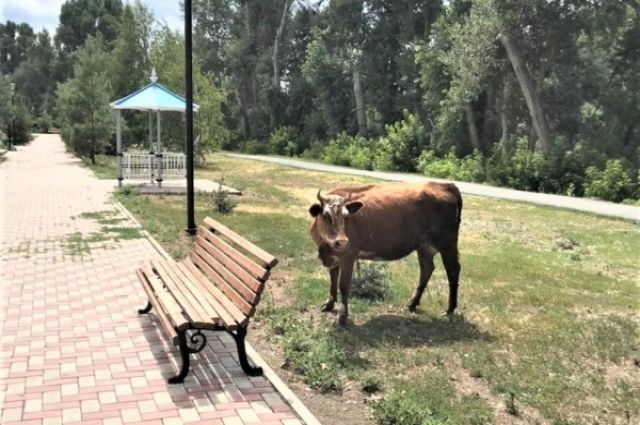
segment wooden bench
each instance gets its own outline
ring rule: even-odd
[[[138,310],[139,314],[147,314],[154,306],[159,321],[172,339],[173,344],[179,346],[182,360],[182,367],[179,374],[169,379],[169,383],[181,383],[188,374],[190,365],[190,353],[197,353],[206,346],[206,338],[202,330],[226,331],[232,335],[236,341],[240,365],[249,376],[260,376],[263,369],[249,365],[245,350],[245,338],[248,324],[255,310],[271,270],[279,261],[274,257],[221,224],[208,217],[198,229],[191,252],[185,260],[178,262],[171,260],[156,260],[144,262],[137,271],[137,275],[148,297],[148,303],[145,308]]]

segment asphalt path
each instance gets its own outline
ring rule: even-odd
[[[466,194],[491,197],[516,201],[528,202],[536,204],[569,209],[640,222],[640,207],[590,199],[551,194],[529,192],[475,183],[452,181],[458,186],[462,193]],[[324,172],[357,175],[388,181],[405,182],[423,182],[434,181],[443,182],[448,180],[432,178],[417,174],[370,171],[306,161],[297,159],[272,156],[239,154],[228,152],[219,152],[223,155],[239,158],[266,162],[293,167]]]

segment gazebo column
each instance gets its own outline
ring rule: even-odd
[[[151,157],[151,155],[154,155],[153,138],[153,113],[150,109],[148,112],[149,123],[148,127],[149,132],[148,136],[149,140],[149,170],[150,170],[149,177],[152,185],[154,182],[155,157]]]
[[[118,109],[116,109],[115,117],[116,123],[116,140],[117,162],[117,171],[118,187],[122,186],[123,177],[122,164],[123,155],[122,150],[121,125],[121,111]]]
[[[162,179],[163,157],[163,153],[161,141],[161,125],[160,110],[156,111],[157,117],[157,144],[156,148],[157,148],[156,156],[157,164],[157,175],[156,180],[158,184],[158,187],[161,187],[162,182],[163,178]]]

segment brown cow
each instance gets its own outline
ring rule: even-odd
[[[358,259],[390,261],[400,259],[416,250],[421,271],[419,281],[407,307],[411,311],[415,311],[434,269],[433,256],[440,251],[449,282],[449,302],[447,314],[452,314],[456,308],[460,265],[458,259],[458,236],[462,205],[462,199],[459,189],[452,183],[428,183],[418,185],[404,184],[370,185],[358,187],[334,189],[324,196],[319,191],[317,197],[319,202],[310,207],[309,212],[314,219],[309,231],[319,250],[319,257],[329,270],[331,281],[330,296],[321,307],[322,311],[333,311],[339,287],[341,297],[337,315],[337,322],[344,325],[348,316],[348,299],[354,263]]]

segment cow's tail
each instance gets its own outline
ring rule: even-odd
[[[461,216],[463,204],[462,196],[460,191],[456,185],[451,183],[451,187],[452,191],[456,198],[457,204],[457,229],[455,230],[459,230],[461,222]]]

